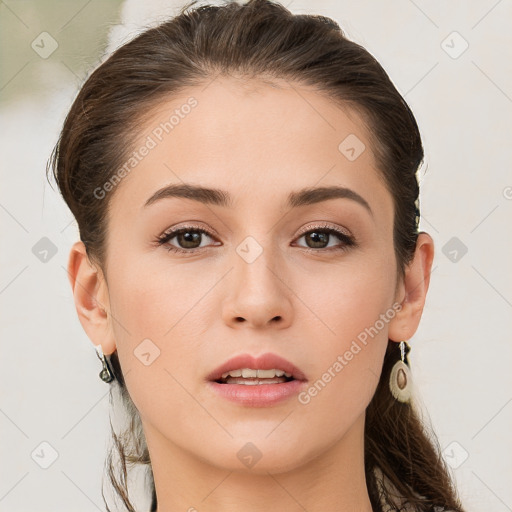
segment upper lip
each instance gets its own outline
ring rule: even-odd
[[[246,368],[267,370],[272,369],[280,369],[291,374],[294,379],[305,381],[307,380],[303,372],[287,360],[273,353],[266,353],[259,356],[253,356],[249,354],[240,354],[228,360],[215,369],[207,376],[207,380],[214,381],[221,379],[223,373],[234,370]]]

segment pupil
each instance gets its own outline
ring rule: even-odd
[[[313,245],[318,244],[320,244],[321,247],[323,243],[327,243],[328,241],[329,234],[325,233],[312,232],[307,236],[311,239],[313,239]],[[316,246],[313,248],[317,248]]]
[[[199,241],[201,235],[197,232],[188,231],[183,233],[179,235],[181,239],[180,244],[187,248],[194,248],[194,243]],[[181,244],[181,240],[185,240],[183,244]]]

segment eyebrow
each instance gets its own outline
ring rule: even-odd
[[[227,191],[190,184],[182,183],[168,185],[156,191],[153,195],[148,198],[143,207],[145,208],[165,198],[184,198],[191,199],[206,204],[215,205],[228,208],[232,208],[233,204],[233,198]],[[313,204],[332,199],[343,198],[352,200],[362,205],[373,217],[373,213],[367,201],[357,193],[351,189],[339,186],[327,186],[329,187],[307,188],[291,192],[288,196],[286,204],[286,208],[295,208]]]

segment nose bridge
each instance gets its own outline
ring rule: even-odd
[[[252,236],[248,236],[236,247],[233,262],[234,268],[229,281],[229,290],[224,313],[226,321],[239,323],[245,321],[251,324],[261,326],[273,321],[279,321],[281,326],[291,321],[291,304],[288,289],[284,282],[285,272],[283,268],[278,248],[272,246],[272,237],[261,237],[261,242]]]
[[[272,246],[273,242],[270,236],[260,236],[258,240],[252,236],[247,236],[236,248],[235,269],[234,276],[238,281],[238,286],[242,285],[249,288],[247,292],[258,295],[261,294],[265,295],[275,293],[280,293],[281,285],[277,276],[278,270],[281,266],[277,248]]]

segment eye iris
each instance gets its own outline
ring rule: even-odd
[[[196,231],[192,231],[188,230],[180,233],[176,236],[180,245],[186,248],[195,248],[194,243],[199,242],[200,243],[201,234]]]
[[[328,243],[329,235],[328,233],[325,233],[314,231],[306,235],[306,239],[310,238],[309,239],[313,241],[313,243],[312,241],[314,248],[319,248],[314,244],[320,244],[321,247],[323,243]]]

